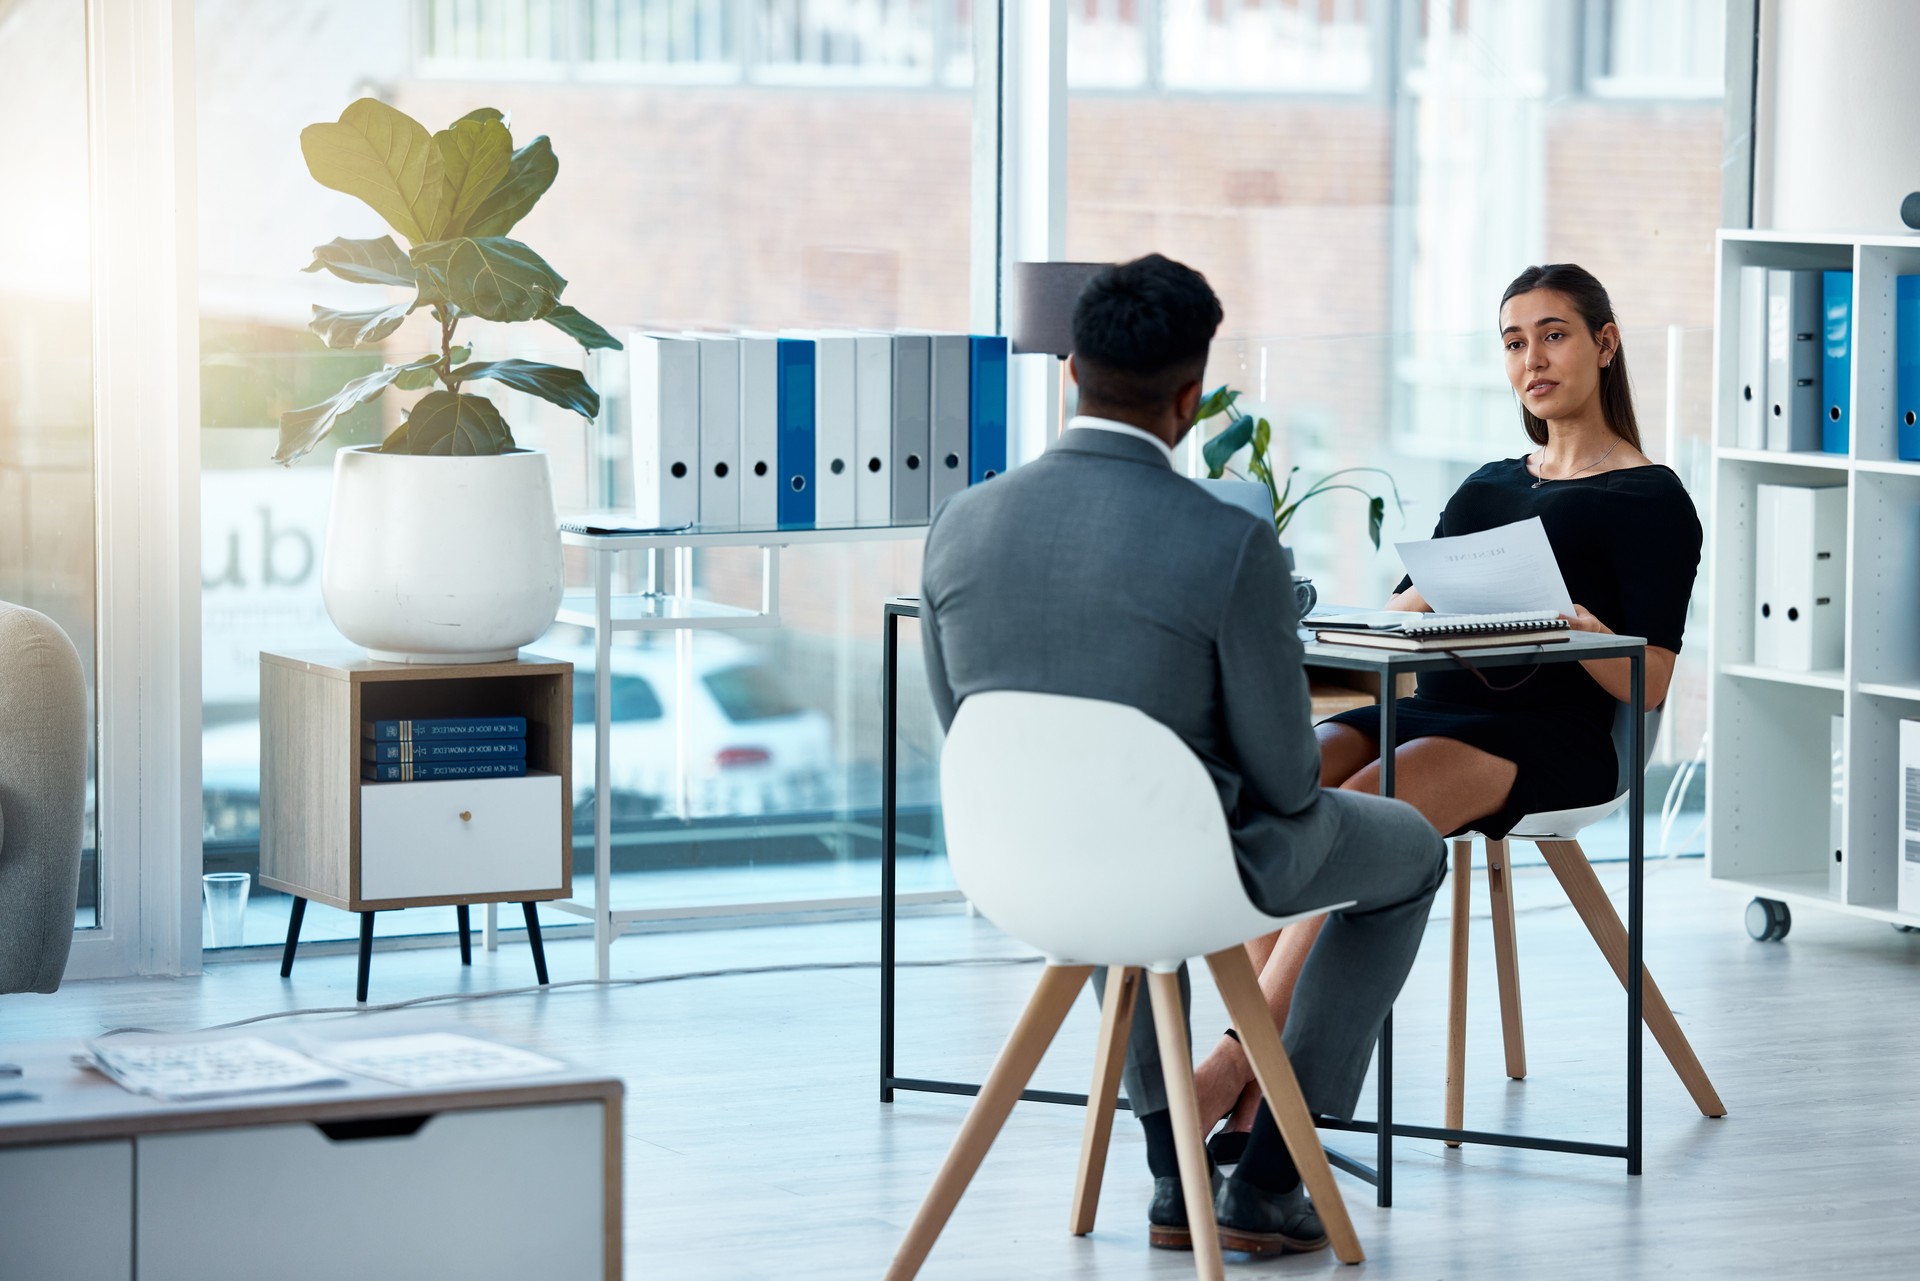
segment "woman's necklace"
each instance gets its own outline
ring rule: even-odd
[[[1576,476],[1597,466],[1611,454],[1623,438],[1617,436],[1612,445],[1598,457],[1585,466],[1564,474],[1560,477],[1549,477],[1544,474],[1544,460],[1537,457],[1535,466],[1540,471],[1531,488],[1538,489],[1550,480],[1563,480]]]

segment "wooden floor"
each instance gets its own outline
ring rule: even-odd
[[[1805,912],[1784,945],[1753,944],[1740,926],[1744,898],[1708,886],[1698,861],[1658,866],[1649,876],[1650,964],[1732,1113],[1722,1121],[1702,1120],[1647,1040],[1646,1175],[1630,1180],[1619,1161],[1401,1142],[1394,1209],[1374,1209],[1369,1188],[1342,1176],[1375,1279],[1915,1277],[1920,1264],[1920,939],[1863,921]],[[908,1093],[886,1106],[876,1096],[877,974],[871,968],[711,978],[511,997],[414,1012],[409,1019],[514,1041],[628,1080],[626,1271],[631,1278],[865,1278],[881,1274],[962,1117],[965,1100]],[[1467,1125],[1609,1139],[1623,1132],[1623,996],[1547,873],[1529,869],[1516,874],[1531,1078],[1515,1084],[1502,1077],[1490,935],[1476,928]],[[1021,1106],[921,1275],[934,1279],[1191,1277],[1187,1257],[1147,1249],[1143,1211],[1149,1187],[1136,1126],[1119,1124],[1097,1232],[1082,1240],[1065,1233],[1081,1116],[1075,1108]],[[121,1024],[182,1030],[280,1009],[351,1003],[353,958],[310,956],[287,982],[257,960],[213,965],[202,979],[78,982],[54,996],[0,999],[4,1040],[87,1035]],[[1035,978],[1031,964],[913,969],[902,974],[901,1073],[980,1079]],[[878,944],[873,922],[631,936],[614,948],[616,975],[635,978],[725,967],[872,961]],[[1437,917],[1399,1009],[1397,1108],[1402,1119],[1439,1121],[1446,947],[1444,919]],[[463,974],[452,949],[383,954],[374,959],[374,1001],[529,982],[525,948],[508,944]],[[906,921],[901,946],[907,959],[980,959],[1019,955],[984,921],[953,913]],[[1084,1090],[1096,1017],[1086,997],[1035,1083]],[[1229,1255],[1231,1276],[1315,1276],[1338,1268],[1325,1254],[1261,1264]],[[591,974],[590,945],[564,941],[548,949],[556,981]],[[1223,1023],[1218,998],[1202,977],[1195,1020],[1204,1044]]]

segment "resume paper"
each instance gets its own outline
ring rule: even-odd
[[[1428,606],[1440,613],[1488,613],[1529,612],[1572,615],[1573,604],[1540,519],[1536,517],[1478,533],[1395,544],[1406,570]]]

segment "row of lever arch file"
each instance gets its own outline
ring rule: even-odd
[[[637,333],[630,339],[634,502],[637,523],[662,527],[790,527],[925,523],[944,498],[1007,469],[1008,343],[1005,337],[923,332],[787,331],[742,333]]]
[[[1856,344],[1852,272],[1744,267],[1740,269],[1739,388],[1735,440],[1738,448],[1849,453],[1852,424],[1850,381]],[[1895,277],[1894,439],[1899,460],[1920,460],[1920,274]],[[1869,369],[1870,376],[1885,377],[1881,369]]]
[[[1851,424],[1849,383],[1852,345],[1852,272],[1844,271],[1792,270],[1744,267],[1740,271],[1739,363],[1740,397],[1737,409],[1737,447],[1748,449],[1848,453]]]

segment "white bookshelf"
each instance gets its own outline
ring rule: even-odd
[[[1920,717],[1920,464],[1895,457],[1894,277],[1920,273],[1920,236],[1829,236],[1722,230],[1717,239],[1711,578],[1708,810],[1707,858],[1710,877],[1775,904],[1820,907],[1905,927],[1920,927],[1920,918],[1897,911],[1898,721]],[[1854,272],[1850,453],[1788,453],[1736,448],[1740,271],[1745,266]],[[1753,664],[1756,485],[1764,483],[1846,485],[1848,492],[1846,637],[1843,669],[1809,672],[1778,671]],[[1829,880],[1829,717],[1846,717],[1841,878],[1836,894]]]

